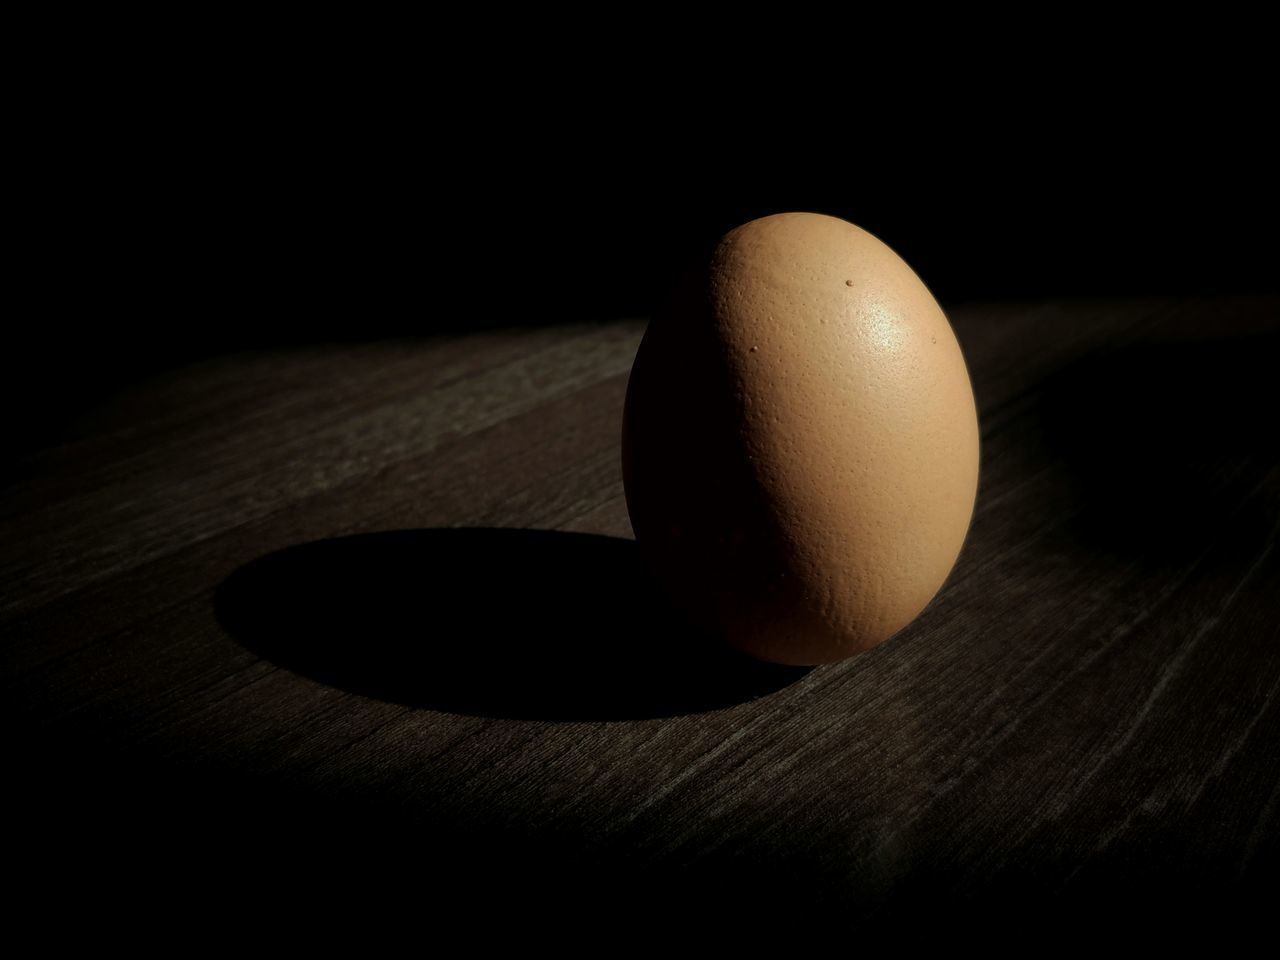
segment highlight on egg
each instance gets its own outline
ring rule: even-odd
[[[979,470],[978,424],[971,384],[959,345],[944,313],[921,279],[884,242],[851,223],[818,213],[785,213],[750,221],[722,236],[702,271],[647,328],[628,381],[622,435],[624,490],[635,537],[656,580],[684,613],[730,646],[764,661],[807,666],[838,661],[881,644],[917,617],[942,586],[957,560],[972,517]]]

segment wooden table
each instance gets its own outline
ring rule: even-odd
[[[857,924],[911,939],[1051,924],[1086,934],[1122,920],[1126,929],[1244,928],[1274,916],[1280,848],[1280,589],[1277,385],[1280,302],[1267,298],[966,303],[949,311],[970,365],[982,421],[982,482],[970,538],[947,585],[916,623],[868,655],[811,670],[775,668],[704,651],[658,606],[639,571],[621,487],[618,440],[624,385],[644,324],[636,320],[254,351],[202,360],[105,397],[4,479],[0,618],[14,866],[31,891],[53,884],[90,902],[124,902],[118,865],[141,868],[148,897],[173,909],[220,896],[274,907],[319,896],[426,910],[438,921],[504,915],[522,905],[626,929],[697,917],[725,926]]]

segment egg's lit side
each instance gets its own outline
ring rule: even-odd
[[[844,659],[887,639],[917,616],[939,590],[956,561],[972,516],[978,477],[978,427],[971,385],[959,345],[941,308],[915,273],[885,244],[851,223],[818,214],[787,213],[752,221],[724,235],[705,272],[646,332],[629,380],[623,427],[623,469],[627,504],[637,539],[659,581],[682,608],[729,644],[760,659],[789,664],[819,664]]]

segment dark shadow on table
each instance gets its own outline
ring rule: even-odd
[[[247,648],[284,667],[336,687],[393,702],[477,716],[557,720],[639,719],[699,712],[733,705],[779,690],[808,671],[751,660],[699,634],[662,602],[643,568],[635,541],[595,535],[524,529],[459,528],[406,530],[349,536],[293,546],[254,560],[237,570],[217,588],[216,615],[230,634]]]
[[[1253,332],[1246,335],[1221,335],[1136,343],[1074,363],[1046,382],[1039,411],[1045,437],[1070,471],[1080,508],[1073,530],[1090,548],[1141,557],[1150,563],[1179,562],[1199,554],[1226,524],[1263,536],[1276,521],[1277,501],[1273,472],[1280,459],[1280,431],[1276,423],[1277,373],[1280,368],[1280,332]]]

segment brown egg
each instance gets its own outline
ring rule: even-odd
[[[787,665],[835,662],[880,644],[914,619],[937,593],[956,561],[972,516],[978,476],[979,440],[972,388],[958,343],[941,308],[915,273],[882,241],[844,220],[810,213],[787,213],[755,220],[725,234],[705,270],[645,332],[628,384],[622,439],[625,494],[635,535],[658,581],[681,608],[728,644],[758,658]]]

